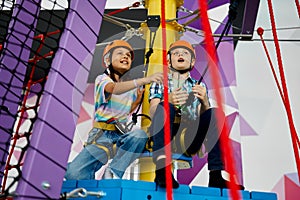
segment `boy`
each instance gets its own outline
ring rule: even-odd
[[[210,170],[209,177],[209,187],[227,188],[229,182],[222,178],[221,171],[224,167],[221,155],[219,137],[221,132],[218,128],[216,117],[217,108],[211,108],[210,105],[206,86],[202,81],[199,85],[197,81],[190,76],[190,72],[194,66],[195,62],[195,51],[191,44],[182,40],[178,40],[170,45],[168,53],[168,62],[169,66],[168,81],[168,86],[170,113],[170,125],[172,144],[176,144],[176,151],[190,156],[196,154],[200,149],[204,142],[206,150],[208,153],[208,169]],[[152,122],[150,130],[153,140],[153,161],[156,165],[155,180],[156,184],[161,187],[166,187],[165,168],[164,137],[164,111],[162,106],[164,101],[163,96],[163,86],[158,83],[153,83],[150,87],[150,93],[149,97],[150,103],[150,114],[152,117]],[[178,189],[179,185],[172,175],[172,187]],[[220,111],[222,118],[217,120],[224,121],[225,117],[224,113]],[[238,189],[245,189],[240,184]],[[184,130],[184,135],[179,134]]]

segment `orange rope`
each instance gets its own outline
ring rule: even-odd
[[[162,46],[163,66],[163,74],[164,78],[163,82],[164,88],[164,96],[165,102],[164,100],[163,104],[165,110],[165,113],[170,113],[170,110],[168,101],[168,76],[167,57],[167,53],[166,48],[167,50],[166,41],[166,27],[165,6],[165,0],[161,0],[161,17],[162,37]],[[167,200],[172,200],[172,183],[171,164],[170,166],[171,160],[171,152],[170,139],[171,135],[170,124],[170,118],[168,114],[165,117],[164,139],[166,162],[165,167],[166,165],[166,192]]]
[[[205,47],[208,57],[208,65],[210,68],[212,80],[213,87],[215,90],[215,94],[217,105],[222,111],[223,109],[222,102],[222,98],[220,88],[221,84],[220,83],[220,78],[218,72],[218,62],[216,53],[216,49],[214,45],[214,41],[212,36],[212,32],[210,26],[207,13],[207,2],[204,0],[198,0],[199,9],[199,13],[204,33]],[[234,178],[235,170],[234,161],[232,152],[232,148],[230,144],[229,135],[229,131],[226,119],[225,121],[223,129],[221,129],[222,126],[218,120],[218,122],[218,127],[222,132],[220,140],[223,154],[225,159],[228,164],[228,171],[230,175],[230,180],[229,185],[231,197],[235,200],[240,199],[240,195],[238,190],[238,186],[235,182]],[[221,113],[217,111],[217,119],[220,119]]]
[[[291,136],[293,147],[298,173],[298,178],[300,181],[300,168],[299,147],[299,140],[294,124],[291,110],[290,105],[287,87],[286,84],[285,76],[283,68],[282,60],[280,50],[276,28],[274,14],[271,0],[268,0],[268,4],[270,17],[272,27],[272,31],[274,39],[275,48],[276,48],[277,61],[278,63],[281,80],[282,87],[284,96],[284,104],[285,106],[290,128]]]

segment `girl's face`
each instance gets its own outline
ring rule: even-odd
[[[184,48],[175,48],[170,52],[171,54],[171,59],[169,59],[169,64],[173,63],[172,64],[173,68],[174,68],[177,70],[183,70],[188,69],[191,67],[189,66],[194,66],[195,62],[195,61],[194,57],[192,60],[192,57],[191,52]]]
[[[114,69],[122,74],[129,70],[131,68],[132,60],[131,54],[129,50],[127,48],[119,47],[115,49],[114,48],[111,59],[112,65]]]

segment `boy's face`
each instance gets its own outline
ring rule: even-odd
[[[114,49],[112,53],[111,59],[112,65],[114,69],[115,70],[121,73],[125,73],[126,72],[131,68],[132,60],[131,54],[129,50],[127,48],[119,47],[115,49]]]
[[[188,69],[191,67],[189,66],[194,66],[195,62],[195,61],[194,57],[192,60],[192,56],[190,52],[190,51],[184,48],[175,48],[170,52],[171,56],[168,61],[170,66],[172,63],[172,67],[177,70],[183,70]]]

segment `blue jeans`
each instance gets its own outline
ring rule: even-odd
[[[109,154],[113,155],[113,145],[116,144],[117,150],[116,154],[110,164],[111,169],[118,177],[122,178],[123,175],[128,166],[137,158],[138,158],[143,151],[148,138],[147,134],[142,130],[134,130],[123,135],[116,131],[103,131],[102,135],[96,139],[96,144],[90,144],[86,145],[84,149],[78,154],[72,162],[68,164],[67,169],[65,176],[66,179],[75,180],[82,180],[95,179],[95,174],[102,166],[106,164],[109,159],[107,153],[104,149],[108,150]],[[90,131],[87,142],[91,143],[92,141],[99,132],[99,130],[101,134],[102,129],[94,128]],[[101,145],[107,148],[100,148],[96,145]]]
[[[211,108],[207,110],[199,116],[197,120],[191,120],[187,119],[183,116],[181,116],[181,123],[173,123],[176,115],[176,111],[173,105],[169,103],[170,109],[170,121],[171,139],[172,144],[176,143],[177,149],[173,147],[173,151],[177,153],[185,153],[189,155],[196,154],[200,149],[204,142],[206,150],[208,153],[208,170],[223,170],[224,166],[221,155],[220,143],[219,139],[221,131],[222,130],[218,130],[217,121],[215,114],[217,108]],[[160,103],[157,108],[153,118],[150,130],[153,141],[153,160],[155,163],[158,157],[165,154],[164,143],[164,118],[165,111],[162,103]],[[181,134],[184,129],[186,130],[183,138]],[[185,149],[178,148],[184,146]],[[225,118],[225,115],[221,117]]]

